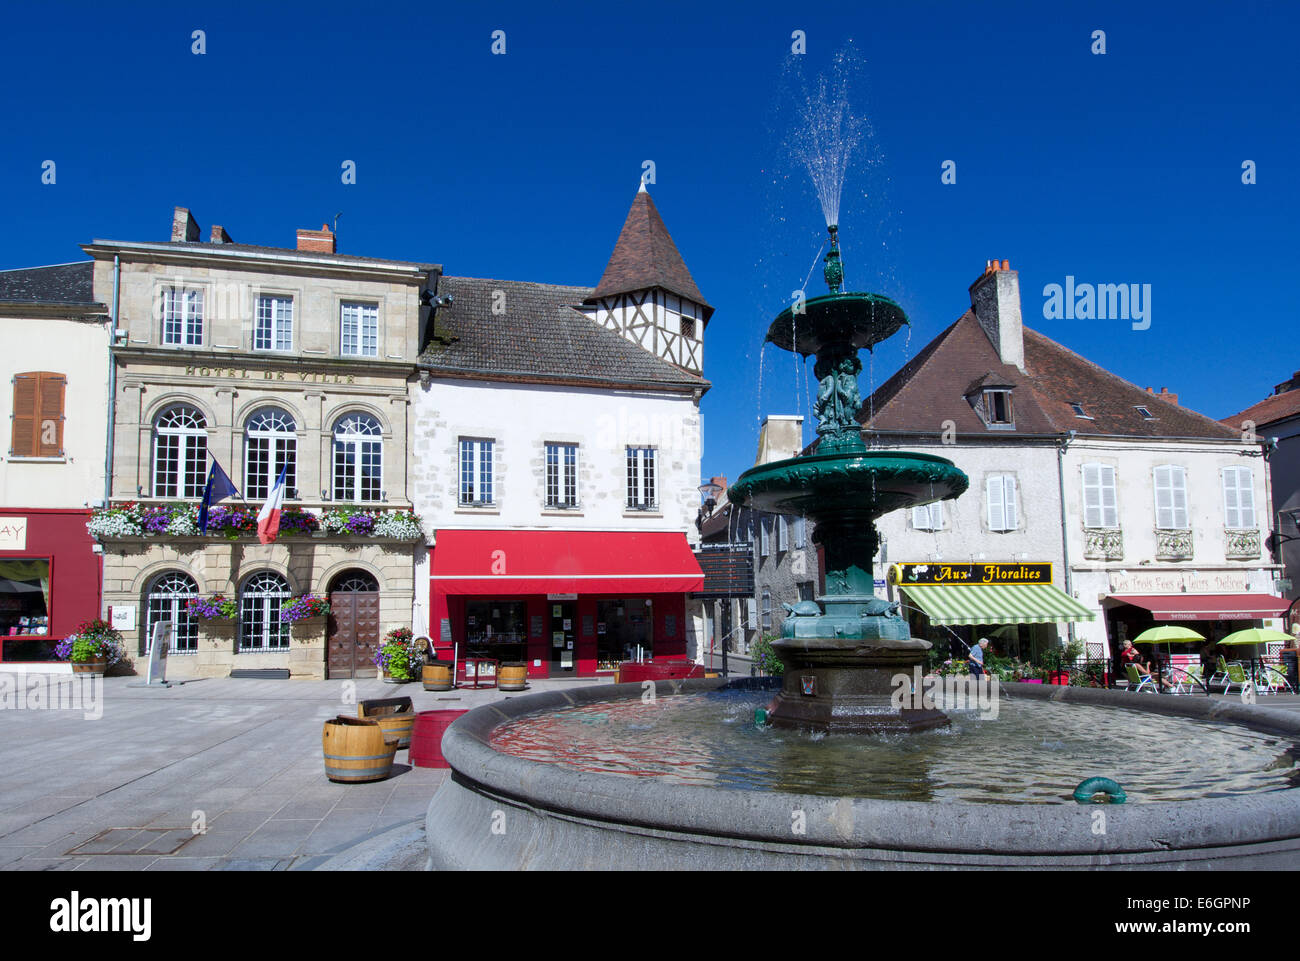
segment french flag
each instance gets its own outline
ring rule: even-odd
[[[265,544],[275,541],[279,533],[281,512],[285,492],[287,465],[282,469],[268,498],[258,515],[257,533],[260,543]]]

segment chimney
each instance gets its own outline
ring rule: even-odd
[[[1152,387],[1145,388],[1147,393],[1173,404],[1178,405],[1178,394],[1169,392],[1166,387],[1161,387],[1158,395]]]
[[[210,231],[209,242],[215,244],[230,244],[234,241],[222,226],[213,224]]]
[[[1274,389],[1274,394],[1281,394],[1300,388],[1300,371],[1296,371],[1289,380],[1276,385]]]
[[[171,238],[171,242],[194,242],[200,240],[201,229],[198,223],[187,208],[176,206],[174,210]]]
[[[803,448],[802,435],[803,415],[772,415],[764,419],[760,432],[756,466],[797,456]]]
[[[1024,372],[1023,328],[1020,297],[1017,272],[1010,269],[1008,260],[991,260],[986,262],[985,272],[969,288],[970,297],[978,322],[996,349],[1002,363],[1014,366]]]
[[[728,487],[728,479],[724,476],[715,476],[710,478],[710,484],[720,487],[724,495]]]
[[[324,224],[319,231],[306,229],[297,229],[297,250],[307,252],[335,254],[335,236],[329,228],[328,224]]]

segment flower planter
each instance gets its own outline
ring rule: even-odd
[[[107,658],[95,660],[76,662],[71,662],[71,666],[73,674],[93,675],[103,675],[107,668]]]
[[[375,720],[340,716],[324,723],[322,742],[326,777],[333,782],[356,783],[383,780],[391,774],[395,754],[398,748],[398,738],[385,733]]]
[[[1059,671],[1049,673],[1049,683],[1053,685],[1064,686],[1068,686],[1069,682],[1069,672]]]
[[[449,691],[454,689],[452,673],[453,665],[447,662],[434,661],[425,663],[422,669],[422,679],[424,691]]]
[[[1026,678],[1025,679],[1021,679],[1020,683],[1038,684],[1042,684],[1043,682],[1041,678],[1030,679]]]

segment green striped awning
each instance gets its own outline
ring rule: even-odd
[[[1097,615],[1052,585],[904,585],[900,587],[914,603],[936,624],[963,625],[1094,621]]]

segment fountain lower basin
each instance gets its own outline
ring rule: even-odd
[[[436,869],[779,869],[1098,868],[1187,869],[1300,867],[1300,788],[1231,797],[1100,807],[1067,804],[918,802],[709,787],[578,770],[503,754],[491,746],[493,731],[505,721],[538,711],[643,696],[642,685],[616,685],[518,697],[469,712],[450,728],[441,747],[454,771],[430,803],[425,830]],[[1183,698],[1035,685],[1009,685],[1015,699],[1129,708],[1167,716],[1216,720],[1300,740],[1300,719],[1288,712],[1204,698]],[[724,680],[660,681],[656,697],[718,689]],[[997,777],[996,758],[989,761],[989,778]]]

